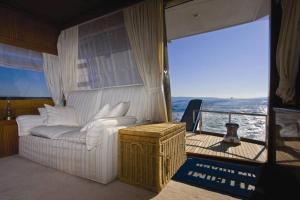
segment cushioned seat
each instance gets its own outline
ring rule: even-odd
[[[68,132],[75,131],[80,131],[80,127],[68,126],[59,125],[55,126],[49,126],[41,125],[43,126],[38,126],[31,129],[30,131],[31,135],[47,138],[54,139],[56,139],[63,134]]]
[[[62,140],[74,143],[84,144],[85,146],[86,142],[86,136],[87,132],[85,131],[81,132],[80,130],[75,130],[73,131],[67,132],[61,135],[56,139],[61,140]]]

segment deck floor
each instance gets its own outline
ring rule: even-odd
[[[262,163],[267,161],[267,151],[264,145],[241,141],[241,144],[236,146],[222,142],[223,138],[222,137],[204,134],[187,134],[186,141],[186,150],[187,154],[193,154],[217,157],[231,159],[257,162]]]

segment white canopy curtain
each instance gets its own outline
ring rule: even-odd
[[[78,26],[78,36],[79,40],[78,43],[79,47],[78,52],[78,87],[81,89],[90,89],[128,85],[143,84],[137,69],[132,53],[124,23],[122,12],[117,12],[91,21]]]
[[[47,81],[48,88],[50,92],[52,98],[56,106],[57,105],[62,105],[63,101],[63,94],[61,84],[61,73],[59,63],[58,56],[45,53],[43,53],[43,61],[44,61],[43,65],[44,71]]]
[[[125,9],[124,12],[124,19],[130,42],[137,65],[140,74],[148,93],[149,103],[149,108],[150,116],[153,116],[153,120],[158,122],[167,121],[167,112],[165,100],[162,86],[163,72],[163,50],[164,46],[163,39],[163,4],[162,0],[146,0],[146,1]]]
[[[66,98],[69,92],[77,89],[77,71],[78,49],[78,26],[74,26],[61,32],[58,39],[58,43],[57,46],[58,50],[59,64],[61,68],[61,81],[64,94]]]
[[[42,64],[43,62],[42,53],[34,51],[27,49],[21,48],[14,46],[3,44],[0,43],[0,66],[4,67],[30,70],[39,71],[43,71]]]
[[[299,65],[300,43],[300,0],[282,0],[282,16],[281,27],[277,49],[276,61],[278,73],[280,78],[278,88],[276,94],[282,99],[283,103],[288,104],[295,104],[295,85],[298,72]]]

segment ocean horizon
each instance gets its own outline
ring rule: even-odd
[[[230,98],[208,97],[172,97],[172,113],[173,121],[180,121],[181,118],[187,106],[189,101],[193,99],[203,99],[202,108],[204,110],[214,111],[231,112],[249,113],[260,114],[267,114],[268,102],[268,97],[242,98]],[[266,118],[262,116],[233,115],[232,116],[231,121],[239,124],[238,133],[240,137],[243,137],[256,140],[265,141],[266,133]],[[225,125],[228,121],[228,114],[210,113],[202,112],[202,125],[201,130],[209,132],[214,132],[224,134],[226,133]]]

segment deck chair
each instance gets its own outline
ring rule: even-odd
[[[200,99],[192,99],[194,100],[190,100],[186,109],[182,117],[181,122],[185,122],[186,124],[186,130],[189,132],[193,132],[193,134],[196,130],[200,119],[201,119],[201,115],[200,111],[202,103],[202,100]]]

